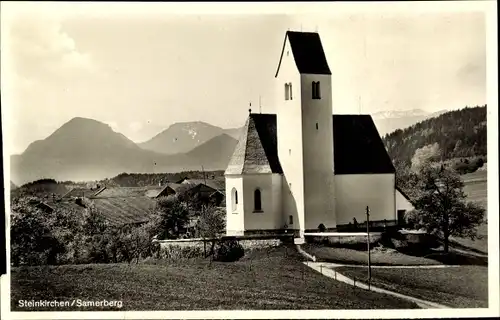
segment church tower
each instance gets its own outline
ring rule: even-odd
[[[317,231],[321,223],[327,228],[336,228],[334,177],[334,166],[332,112],[332,91],[331,74],[318,33],[288,31],[285,36],[279,64],[275,75],[277,118],[277,137],[278,153],[283,172],[282,194],[284,219],[289,229],[294,229],[302,238],[305,231]]]

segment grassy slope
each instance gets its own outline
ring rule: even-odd
[[[459,308],[488,307],[488,272],[487,267],[473,266],[461,266],[456,268],[434,269],[398,269],[394,268],[386,269],[372,269],[372,283],[373,285],[415,297]],[[350,277],[366,281],[367,277],[367,268],[354,268],[342,267],[337,269],[337,271]]]
[[[469,199],[473,201],[477,202],[484,206],[487,210],[487,170],[477,171],[473,173],[462,175],[463,180],[465,185],[464,187],[464,191]]]
[[[210,264],[206,261],[192,261],[172,263],[127,265],[123,264],[93,265],[74,265],[54,267],[40,267],[16,268],[12,270],[11,301],[13,310],[19,310],[16,303],[20,299],[55,299],[62,300],[76,298],[94,300],[104,299],[111,300],[123,300],[124,310],[197,310],[238,309],[355,309],[416,308],[414,304],[389,296],[362,290],[325,277],[303,265],[294,248],[281,248],[251,252],[240,261],[233,263],[214,263]]]
[[[461,176],[465,184],[464,191],[469,199],[482,205],[486,210],[487,215],[488,204],[487,197],[487,170],[479,170],[475,172]],[[452,238],[452,241],[456,241],[459,245],[474,249],[474,250],[485,253],[488,252],[487,232],[488,227],[487,222],[478,227],[478,235],[480,236],[478,239],[472,240],[465,238]]]
[[[306,244],[302,246],[306,252],[315,256],[318,261],[327,262],[334,262],[348,264],[364,265],[367,264],[368,256],[367,252],[343,248],[336,248],[320,245]],[[443,264],[432,259],[407,255],[395,251],[387,252],[383,252],[372,250],[370,256],[372,265],[430,265]]]

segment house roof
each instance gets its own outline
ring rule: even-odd
[[[97,210],[108,223],[113,226],[117,226],[147,222],[150,218],[155,204],[155,200],[144,196],[140,196],[136,197],[120,197],[98,198],[91,199]]]
[[[130,197],[147,196],[148,192],[161,190],[165,187],[153,186],[149,186],[145,187],[108,187],[93,194],[90,198],[99,198],[120,197]]]
[[[394,173],[395,169],[370,115],[333,115],[334,155],[334,164],[335,174],[359,174]],[[239,141],[227,168],[226,174],[273,173],[282,173],[282,169],[279,161],[277,147],[276,114],[249,114],[244,132]]]
[[[184,179],[183,185],[184,184],[192,184],[197,185],[202,184],[216,190],[222,190],[225,188],[224,181],[217,180],[211,179]]]
[[[62,198],[81,197],[83,196],[88,197],[92,196],[96,193],[101,191],[102,189],[79,188],[72,188],[72,189],[62,196]]]
[[[239,174],[262,173],[283,173],[282,169],[278,159],[276,127],[276,115],[266,114],[250,114],[247,120],[242,134],[236,146],[227,168],[225,174]]]
[[[281,64],[287,39],[289,40],[293,56],[299,73],[304,74],[319,74],[332,75],[328,65],[319,34],[310,32],[305,32],[287,31],[285,37],[278,67],[275,76],[277,78]]]

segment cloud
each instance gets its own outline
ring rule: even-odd
[[[28,78],[38,78],[49,75],[60,78],[71,77],[77,72],[93,73],[97,71],[96,66],[89,53],[82,52],[78,49],[74,39],[70,35],[63,31],[61,22],[54,19],[42,18],[41,17],[33,18],[31,15],[30,18],[19,18],[12,21],[9,27],[10,52],[13,64],[13,71],[21,77]]]

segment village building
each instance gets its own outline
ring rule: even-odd
[[[256,233],[292,232],[301,238],[308,232],[322,230],[339,230],[355,221],[366,224],[366,207],[370,210],[370,221],[375,225],[394,225],[398,223],[397,204],[408,205],[402,200],[398,201],[395,179],[395,169],[370,115],[332,115],[332,74],[328,65],[318,33],[287,31],[285,37],[275,78],[277,96],[275,102],[276,114],[250,113],[231,159],[225,172],[226,187],[227,235],[242,235]]]

